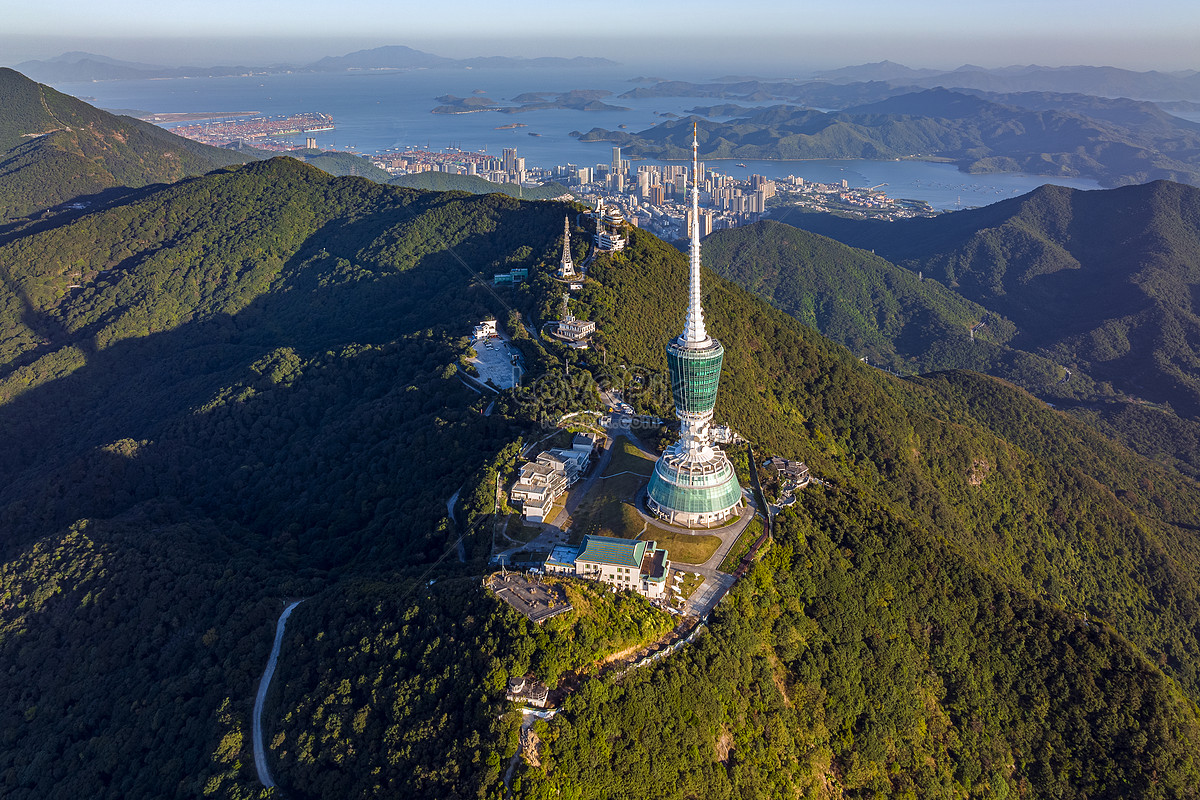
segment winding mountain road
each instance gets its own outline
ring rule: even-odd
[[[260,681],[253,712],[252,735],[255,766],[258,777],[264,787],[273,789],[275,785],[270,774],[266,759],[262,733],[261,716],[265,700],[276,665],[287,621],[293,610],[303,601],[299,600],[291,603],[284,609],[278,620],[272,649],[263,675]]]

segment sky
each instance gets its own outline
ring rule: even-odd
[[[59,0],[49,3],[8,1],[0,38],[0,65],[51,57],[69,50],[83,50],[121,59],[173,65],[304,63],[323,57],[388,44],[403,44],[447,56],[498,55],[605,56],[631,65],[710,64],[719,72],[763,70],[798,65],[825,68],[889,59],[915,67],[952,68],[968,63],[989,67],[1034,63],[1049,65],[1088,64],[1163,70],[1200,69],[1200,3],[1190,0],[932,0],[905,3],[892,0],[789,1],[777,0],[606,0],[602,3],[459,0],[444,4],[403,0],[104,0]]]

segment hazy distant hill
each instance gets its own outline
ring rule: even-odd
[[[231,65],[174,67],[121,61],[104,56],[76,51],[65,53],[51,59],[26,61],[12,66],[19,71],[36,80],[48,83],[65,83],[104,80],[153,79],[191,77],[213,77],[305,71],[326,72],[353,69],[405,69],[439,67],[539,68],[570,69],[616,66],[617,62],[602,58],[518,57],[477,57],[462,59],[447,58],[401,45],[392,45],[354,52],[341,56],[328,56],[306,65],[235,66]]]
[[[168,182],[223,166],[250,161],[252,156],[197,143],[174,135],[158,127],[127,117],[117,117],[31,80],[12,70],[0,68],[0,205],[0,220],[27,215],[82,196],[119,186],[138,187],[153,183]]]
[[[49,84],[96,81],[175,78],[184,77],[220,77],[263,73],[290,69],[284,66],[275,67],[221,66],[197,67],[177,67],[122,61],[100,55],[77,51],[72,51],[50,59],[24,61],[12,67],[35,80]]]
[[[818,108],[841,108],[875,101],[898,94],[914,91],[916,87],[899,87],[885,81],[871,81],[846,84],[836,84],[824,81],[794,82],[768,81],[749,79],[729,82],[695,83],[690,82],[661,80],[650,86],[640,86],[622,93],[619,98],[692,97],[718,98],[757,103],[773,100],[783,100]]]
[[[1169,115],[1151,105],[1068,96],[1015,95],[991,99],[967,92],[932,89],[885,98],[833,113],[777,105],[745,117],[719,122],[699,120],[701,157],[709,159],[786,159],[841,158],[890,159],[918,157],[951,159],[964,171],[976,173],[1021,171],[1034,174],[1092,178],[1112,186],[1163,178],[1200,184],[1200,126]],[[690,147],[693,119],[670,121],[633,134],[596,128],[580,137],[584,141],[612,141],[636,155],[673,159],[686,158]],[[1034,105],[1030,108],[1004,103],[1005,99]],[[1086,114],[1090,103],[1099,117]]]
[[[948,72],[924,69],[917,70],[886,61],[817,73],[816,78],[836,82],[850,82],[880,80],[927,87],[968,88],[999,92],[1040,91],[1089,94],[1105,97],[1124,97],[1148,100],[1200,100],[1200,75],[1189,73],[1140,72],[1104,66],[1074,66],[1052,67],[1032,65],[990,69],[969,65]]]
[[[339,57],[327,57],[311,64],[309,68],[318,71],[336,71],[348,69],[404,69],[424,67],[478,67],[501,68],[521,67],[544,68],[581,68],[605,66],[614,66],[618,63],[604,58],[514,57],[476,57],[455,59],[439,56],[405,46],[393,45],[358,51]]]
[[[329,56],[312,63],[309,68],[319,71],[334,71],[352,68],[363,69],[402,68],[445,66],[452,64],[454,60],[401,45],[392,45],[357,51],[341,56]]]
[[[844,67],[815,73],[812,77],[818,80],[842,83],[848,83],[870,81],[903,82],[912,82],[919,78],[943,74],[941,70],[929,69],[915,69],[887,60],[878,62]]]

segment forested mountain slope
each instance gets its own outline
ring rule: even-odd
[[[797,228],[770,220],[716,232],[704,240],[704,263],[720,275],[745,288],[874,364],[904,375],[950,368],[971,369],[1010,380],[1035,393],[1053,395],[1066,389],[1076,396],[1087,386],[1095,391],[1087,376],[1077,369],[1070,387],[1062,385],[1063,369],[1047,358],[1006,346],[1018,330],[1010,321],[936,282],[894,265],[879,256]]]
[[[1195,483],[1164,472],[1016,389],[969,373],[946,373],[906,382],[884,376],[741,290],[710,275],[705,277],[707,320],[728,351],[717,413],[767,452],[804,457],[831,486],[802,492],[797,507],[783,514],[776,549],[721,608],[698,646],[620,682],[588,682],[552,723],[538,724],[540,766],[521,765],[511,791],[519,797],[772,796],[780,791],[833,797],[1116,796],[1187,797],[1200,783],[1191,752],[1197,737],[1195,661],[1200,624],[1195,519],[1200,503]],[[320,778],[312,763],[340,770],[353,797],[440,783],[446,796],[501,796],[494,782],[509,754],[469,727],[469,750],[429,765],[415,742],[403,745],[404,766],[385,767],[390,746],[379,728],[410,714],[408,702],[433,702],[440,730],[462,723],[457,707],[438,692],[399,704],[380,698],[379,680],[396,658],[405,683],[411,681],[412,657],[424,652],[434,673],[459,675],[465,712],[489,720],[499,674],[517,668],[498,638],[496,662],[458,662],[441,649],[449,636],[475,654],[502,612],[474,602],[456,615],[435,586],[427,597],[380,598],[369,612],[380,619],[446,617],[438,625],[401,627],[391,639],[340,635],[324,647],[324,675],[305,674],[306,688],[277,739],[281,778],[302,794]],[[654,411],[666,409],[661,343],[682,324],[685,260],[675,249],[635,229],[624,253],[599,257],[576,312],[600,323],[604,357],[650,377],[645,394],[627,390],[632,402]],[[356,620],[323,601],[302,616],[295,643],[349,628]],[[529,302],[551,314],[558,287],[545,269],[534,273]],[[539,393],[536,384],[510,398],[513,410]],[[313,723],[300,710],[322,708]],[[449,622],[465,615],[472,630]]]
[[[116,186],[136,187],[166,182],[250,160],[245,154],[186,140],[151,124],[101,111],[79,100],[32,81],[14,70],[0,67],[0,205],[0,222],[41,211],[84,195],[91,195]]]
[[[1012,320],[1018,331],[1009,344],[1038,354],[1111,386],[1118,395],[1169,405],[1173,414],[1124,405],[1098,405],[1099,422],[1140,450],[1197,475],[1200,451],[1193,446],[1198,434],[1190,425],[1200,417],[1200,322],[1196,304],[1200,294],[1200,189],[1176,183],[1156,183],[1091,193],[1047,185],[1024,196],[986,207],[927,219],[878,224],[820,215],[786,213],[781,220],[857,247],[868,248],[896,264],[938,280],[973,301]],[[1094,396],[1079,394],[1080,399],[1108,401],[1113,395],[1102,386]]]
[[[0,614],[4,745],[0,763],[8,797],[194,796],[228,770],[246,777],[249,707],[282,597],[311,594],[346,570],[419,571],[457,554],[444,501],[519,432],[511,419],[483,416],[481,396],[463,386],[454,372],[472,319],[505,310],[473,283],[476,270],[556,261],[563,207],[492,196],[436,195],[328,175],[289,159],[275,159],[150,190],[137,199],[14,239],[0,248],[5,304],[0,426],[6,445],[0,458],[3,604]],[[487,541],[467,537],[462,554],[472,558]]]
[[[636,638],[655,623],[635,606],[592,604],[601,625],[561,636],[524,625],[477,584],[489,538],[497,468],[510,468],[537,417],[595,402],[594,381],[622,379],[603,364],[641,370],[652,379],[638,406],[666,411],[662,344],[682,326],[685,257],[637,229],[624,253],[600,256],[573,311],[601,325],[588,364],[526,334],[553,312],[562,288],[552,278],[565,206],[490,195],[433,194],[330,176],[289,159],[273,159],[149,189],[112,207],[13,235],[0,248],[0,437],[0,716],[0,777],[10,798],[257,796],[249,739],[254,690],[280,609],[301,597],[268,706],[269,756],[282,795],[500,797],[503,765],[516,748],[516,719],[502,714],[503,679],[529,668],[549,676],[572,664],[586,671],[604,633]],[[808,490],[782,519],[776,547],[720,609],[696,646],[622,680],[589,680],[553,722],[540,727],[542,767],[518,766],[512,795],[600,797],[867,796],[1190,797],[1198,791],[1200,624],[1197,485],[1143,460],[1013,388],[966,372],[897,381],[745,291],[706,273],[709,326],[728,348],[717,413],[766,452],[804,458],[829,485]],[[522,389],[503,394],[492,412],[455,374],[469,323],[488,312],[508,322],[531,367]],[[529,284],[497,295],[480,277],[515,265],[531,268]],[[461,528],[447,520],[445,501],[462,486]]]

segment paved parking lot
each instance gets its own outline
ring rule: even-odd
[[[523,373],[520,363],[519,352],[506,341],[500,338],[475,340],[472,344],[478,355],[471,362],[479,372],[479,380],[485,383],[489,380],[500,389],[510,388],[518,384]],[[518,364],[512,364],[513,356],[517,357]]]

